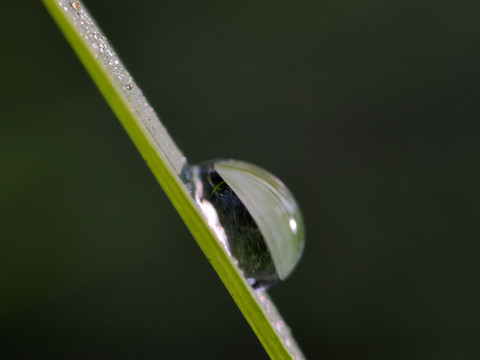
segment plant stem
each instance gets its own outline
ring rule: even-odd
[[[132,140],[161,186],[221,279],[269,355],[276,359],[302,359],[303,355],[273,303],[266,292],[253,290],[239,269],[226,252],[209,227],[205,218],[182,178],[182,169],[188,165],[185,157],[178,148],[130,75],[121,62],[110,44],[84,6],[80,1],[52,0],[43,0],[45,5],[80,59],[95,83]]]

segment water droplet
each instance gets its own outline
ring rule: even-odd
[[[71,6],[74,8],[72,9],[79,10],[80,8],[80,3],[77,1],[72,1]]]
[[[212,229],[217,235],[227,251],[236,261],[254,288],[267,288],[283,280],[290,274],[300,258],[304,247],[304,228],[301,213],[292,195],[285,185],[273,175],[254,165],[245,162],[233,160],[216,160],[189,168],[188,180],[193,189],[196,201],[202,209]]]

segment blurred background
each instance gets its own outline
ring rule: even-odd
[[[139,1],[103,0],[86,3],[186,156],[192,163],[219,157],[242,159],[259,165],[280,177],[294,193],[304,212],[308,239],[303,259],[287,282],[269,291],[309,359],[471,359],[480,357],[480,184],[480,6],[478,1],[351,1],[259,2]],[[0,206],[0,358],[153,358],[266,359],[266,354],[236,306],[40,1],[3,3],[0,18],[1,39]]]

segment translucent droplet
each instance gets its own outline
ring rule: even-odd
[[[234,258],[254,288],[267,288],[283,280],[290,274],[300,258],[304,247],[304,226],[300,211],[292,195],[285,185],[273,175],[254,165],[245,162],[233,160],[218,160],[190,167],[190,183],[193,187],[195,198],[206,216],[212,229],[221,240],[228,253]]]

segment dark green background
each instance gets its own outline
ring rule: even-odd
[[[221,157],[243,159],[265,167],[285,181],[300,202],[306,220],[307,242],[304,258],[288,281],[270,292],[309,359],[471,359],[480,357],[480,187],[480,6],[478,1],[329,1],[295,2],[253,1],[233,2],[101,0],[87,3],[180,147],[192,162]],[[39,1],[4,1],[0,13],[0,106],[0,358],[170,358],[263,359],[267,357],[246,322],[117,121]]]

